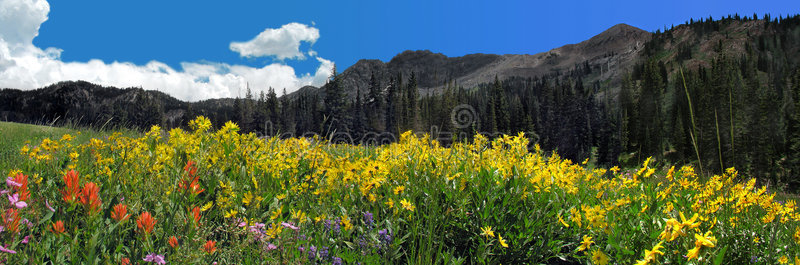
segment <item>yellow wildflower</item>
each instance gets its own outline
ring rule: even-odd
[[[401,206],[405,209],[413,212],[415,210],[415,206],[407,200],[406,199],[402,199],[404,200],[401,200]]]
[[[230,218],[235,217],[238,213],[238,211],[232,209],[225,213],[225,218]]]
[[[203,212],[204,212],[212,208],[213,207],[213,203],[214,202],[210,201],[204,205],[200,210]]]
[[[480,234],[487,237],[487,240],[490,237],[494,237],[494,233],[491,226],[488,226],[481,228],[482,233]]]
[[[582,251],[586,250],[590,248],[590,245],[594,243],[594,241],[592,241],[592,237],[587,235],[584,235],[580,246],[578,249],[578,251]]]
[[[508,248],[508,245],[504,239],[498,234],[498,241],[503,248]]]
[[[248,192],[244,194],[242,198],[242,202],[245,206],[249,206],[253,200],[254,196],[253,195],[249,190]]]
[[[282,213],[282,207],[279,207],[275,210],[274,210],[270,216],[270,219],[273,220],[274,220],[280,217]]]
[[[396,195],[401,194],[405,189],[405,187],[401,185],[402,186],[398,186],[394,188],[393,193]]]
[[[347,231],[351,230],[353,227],[353,226],[348,216],[344,215],[342,217],[340,222],[344,230]]]
[[[591,260],[594,265],[607,265],[609,262],[609,257],[599,249],[595,249],[591,251],[592,257],[591,255]]]
[[[560,213],[558,216],[558,218],[559,222],[564,226],[568,228],[569,226],[570,225],[566,223],[563,219]]]

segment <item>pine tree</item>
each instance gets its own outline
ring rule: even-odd
[[[289,135],[296,135],[296,108],[293,108],[287,93],[285,87],[280,98],[280,116],[282,120],[281,125],[283,132]]]
[[[282,131],[285,129],[281,126],[280,121],[280,107],[278,99],[274,89],[271,86],[268,91],[266,103],[266,108],[268,114],[266,118],[268,123],[272,130],[276,131]]]
[[[392,76],[389,81],[389,83],[387,86],[387,98],[385,114],[385,129],[386,131],[396,135],[398,132],[398,128],[397,113],[396,109],[398,108],[398,91],[396,83],[395,85],[395,80]]]
[[[406,102],[407,100],[407,107],[406,111],[407,123],[406,127],[410,130],[419,130],[419,108],[418,104],[419,100],[419,91],[417,85],[416,73],[412,72],[407,87]]]
[[[495,78],[491,97],[492,95],[494,106],[494,113],[496,120],[496,128],[494,128],[493,132],[497,131],[507,133],[509,132],[510,120],[509,106],[506,98],[506,94],[502,86],[502,84],[498,79],[496,74]]]
[[[322,129],[323,129],[326,135],[330,135],[334,132],[347,132],[347,126],[346,122],[347,120],[345,111],[346,105],[345,96],[341,82],[341,76],[337,74],[335,64],[332,73],[326,85],[326,95],[325,99],[326,115]]]
[[[380,82],[376,78],[374,72],[370,76],[369,91],[369,97],[367,101],[371,111],[368,112],[368,116],[369,124],[372,130],[379,131],[384,131],[382,120],[384,116],[385,106],[385,97],[383,92],[381,88]]]
[[[357,89],[356,98],[353,104],[353,119],[351,131],[353,139],[357,142],[362,138],[366,131],[366,116],[364,112],[361,97],[360,89]]]

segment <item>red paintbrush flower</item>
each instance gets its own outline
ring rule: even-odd
[[[60,235],[58,234],[63,234],[65,231],[63,221],[59,220],[52,224],[50,230],[55,234]]]
[[[171,236],[168,241],[169,245],[173,248],[177,248],[179,245],[178,239],[174,236]]]
[[[209,240],[204,244],[203,248],[206,253],[211,254],[216,251],[216,247],[215,246],[216,242],[211,240]]]
[[[83,189],[79,192],[80,203],[84,205],[88,209],[90,214],[93,214],[99,212],[102,203],[99,197],[99,188],[94,182],[89,182],[84,185]]]
[[[128,219],[130,215],[128,214],[127,213],[127,206],[124,205],[120,203],[120,204],[115,205],[111,214],[112,219],[116,220],[116,221],[120,222],[124,221]]]
[[[63,200],[68,203],[71,203],[77,200],[77,198],[79,191],[79,173],[74,170],[70,170],[67,174],[62,177],[64,181],[66,186],[64,189],[60,190],[62,195]]]
[[[146,235],[149,235],[152,231],[156,223],[156,221],[149,212],[143,212],[137,219],[137,225],[138,229]]]
[[[197,168],[194,161],[189,161],[185,167],[183,171],[187,172],[187,177],[179,182],[179,189],[189,192],[193,195],[197,195],[205,190],[200,187],[199,183],[199,176],[196,175]]]

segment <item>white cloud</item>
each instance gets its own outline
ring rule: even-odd
[[[258,57],[273,56],[280,60],[289,59],[305,59],[304,55],[299,49],[301,42],[305,41],[314,44],[320,36],[318,29],[303,24],[295,23],[289,23],[278,29],[267,29],[262,32],[253,39],[246,42],[231,42],[230,49],[238,53],[243,57]]]
[[[38,34],[39,26],[48,19],[49,5],[45,0],[1,0],[0,5],[0,25],[20,25],[16,27],[0,27],[0,87],[27,89],[34,89],[65,80],[83,80],[107,86],[128,87],[140,86],[146,89],[157,89],[183,100],[195,101],[212,98],[235,97],[248,84],[257,93],[270,87],[278,89],[286,88],[289,93],[305,85],[322,86],[330,74],[334,63],[322,58],[309,51],[309,55],[316,58],[320,64],[315,73],[298,76],[293,68],[285,64],[275,63],[258,68],[247,66],[208,62],[197,63],[187,62],[181,63],[182,71],[176,70],[161,62],[152,61],[144,65],[138,65],[127,62],[116,62],[107,63],[96,59],[85,62],[64,62],[60,60],[61,49],[51,47],[43,50],[33,45],[32,41]],[[280,58],[304,58],[299,49],[299,41],[315,42],[319,37],[318,29],[295,23],[290,23],[278,29],[267,29],[256,37],[257,43],[268,43],[271,48],[255,47],[250,55],[237,51],[244,56],[273,56]],[[278,35],[272,41],[262,36],[267,32]],[[296,39],[295,43],[281,38]],[[307,33],[298,33],[297,28]],[[291,52],[296,51],[300,56]],[[231,49],[235,46],[232,42]],[[287,38],[283,34],[289,34]]]

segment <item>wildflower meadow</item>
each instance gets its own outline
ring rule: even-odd
[[[190,123],[190,130],[174,129],[166,131],[154,125],[147,133],[97,133],[91,137],[81,137],[81,130],[18,144],[0,171],[6,178],[2,186],[0,241],[0,263],[12,264],[318,264],[800,264],[800,219],[794,199],[770,191],[755,179],[740,177],[732,167],[722,175],[704,176],[690,166],[662,165],[648,159],[638,169],[594,168],[589,161],[570,161],[542,151],[522,135],[505,136],[490,140],[478,134],[473,141],[442,147],[437,141],[408,132],[400,136],[398,142],[380,146],[357,146],[331,143],[319,138],[259,138],[254,134],[239,134],[237,125],[230,122],[216,131],[202,115]]]

